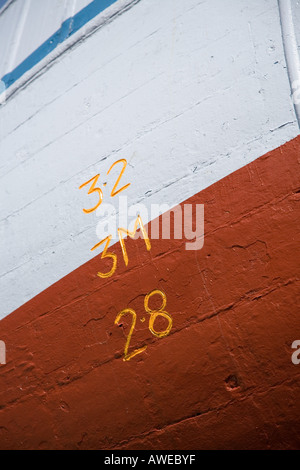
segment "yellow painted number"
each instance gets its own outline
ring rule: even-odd
[[[140,228],[146,245],[147,251],[151,251],[151,243],[149,239],[148,235],[143,223],[140,214],[136,219],[133,232],[129,232],[129,231],[123,228],[118,228],[119,241],[121,246],[124,260],[126,266],[128,266],[129,261],[124,239],[123,240],[122,233],[123,233],[127,236],[134,238],[138,229],[138,225]]]
[[[115,273],[117,266],[117,255],[113,253],[110,253],[107,251],[110,243],[112,239],[112,236],[110,235],[103,240],[96,244],[91,250],[92,251],[94,250],[106,242],[105,247],[102,253],[101,258],[101,259],[110,258],[114,261],[113,262],[112,269],[107,273],[98,272],[97,275],[101,278],[107,278],[111,277]]]
[[[150,314],[149,325],[149,329],[151,333],[155,336],[159,338],[163,338],[169,334],[172,328],[173,320],[169,313],[164,310],[166,307],[167,301],[166,294],[159,290],[154,290],[145,296],[144,305],[146,312]],[[137,317],[136,312],[132,309],[128,308],[121,311],[117,316],[115,320],[115,325],[120,325],[120,321],[122,317],[127,314],[132,314],[132,324],[126,342],[124,352],[124,356],[123,360],[128,361],[137,355],[141,353],[147,349],[147,346],[135,350],[131,353],[128,352],[132,335],[136,325],[136,321]],[[164,318],[168,321],[168,325],[166,329],[162,331],[156,331],[154,328],[154,323],[158,316],[162,316]],[[151,298],[156,295],[161,296],[162,300],[162,304],[159,310],[154,310],[149,307],[149,302]],[[145,319],[141,319],[142,323]]]
[[[153,290],[151,293],[147,294],[145,298],[144,305],[146,312],[150,314],[149,327],[152,334],[157,337],[160,338],[167,336],[170,332],[172,328],[173,320],[169,313],[164,310],[166,306],[167,302],[166,294],[159,290]],[[154,323],[158,316],[162,316],[164,318],[168,321],[168,325],[166,330],[158,332],[154,328]],[[162,304],[159,310],[153,310],[149,308],[149,302],[151,297],[156,295],[160,295],[162,298]]]
[[[119,324],[122,317],[123,316],[127,314],[131,314],[132,316],[132,323],[126,342],[124,352],[124,356],[123,360],[128,361],[137,355],[141,353],[147,349],[147,345],[139,349],[134,350],[132,353],[128,353],[129,348],[132,335],[136,324],[136,320],[137,316],[135,311],[129,308],[121,311],[118,315],[115,320],[115,324],[117,325]]]
[[[99,174],[95,176],[88,181],[82,184],[79,188],[80,189],[89,184],[92,183],[91,187],[89,189],[88,193],[89,195],[95,193],[97,193],[99,198],[98,203],[93,208],[89,209],[83,209],[83,212],[86,213],[90,213],[96,210],[101,204],[103,200],[103,194],[102,190],[98,187],[96,187],[100,174]]]
[[[113,188],[111,193],[111,197],[113,197],[115,196],[129,187],[131,183],[128,184],[117,190],[117,188],[124,173],[127,166],[127,162],[126,159],[121,159],[113,163],[108,172],[107,174],[108,176],[113,167],[119,163],[123,163],[123,167],[119,176]]]

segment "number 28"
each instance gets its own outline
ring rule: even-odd
[[[166,306],[167,302],[166,294],[159,290],[154,290],[146,295],[144,302],[144,307],[146,312],[150,315],[149,324],[149,329],[151,333],[155,336],[159,338],[163,338],[169,334],[172,328],[173,320],[169,313],[165,311]],[[121,311],[117,316],[115,320],[115,325],[120,325],[121,318],[126,315],[130,314],[132,317],[132,322],[131,326],[126,342],[124,352],[124,356],[123,360],[128,361],[137,355],[143,353],[147,348],[147,346],[137,349],[130,353],[129,354],[129,349],[132,335],[134,331],[136,325],[137,315],[133,309],[128,308]],[[156,331],[154,327],[154,323],[158,316],[160,316],[164,318],[168,321],[168,325],[166,329],[162,331]],[[151,298],[156,295],[160,295],[162,299],[162,303],[161,307],[157,310],[152,310],[149,306],[149,302]]]

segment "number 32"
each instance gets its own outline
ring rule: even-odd
[[[80,189],[91,183],[91,185],[88,191],[88,195],[95,193],[98,195],[98,200],[97,204],[93,207],[89,209],[83,209],[83,213],[91,213],[97,209],[101,204],[103,200],[103,192],[101,188],[96,186],[97,185],[100,174],[98,174],[92,178],[88,181],[82,184],[79,188]],[[123,163],[123,167],[111,192],[111,197],[115,197],[117,195],[121,192],[127,189],[132,183],[129,183],[121,188],[117,190],[117,188],[124,173],[127,166],[127,162],[126,159],[120,159],[112,164],[106,175],[109,175],[114,166],[119,163]]]

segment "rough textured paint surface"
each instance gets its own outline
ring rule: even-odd
[[[97,215],[85,215],[81,209],[91,201],[78,187],[94,175],[101,172],[101,185],[111,164],[121,158],[127,158],[126,180],[132,183],[126,194],[130,205],[141,201],[149,208],[151,204],[164,202],[175,206],[234,171],[295,137],[299,134],[284,57],[277,0],[184,0],[142,0],[120,15],[120,5],[132,5],[130,1],[121,0],[113,5],[114,21],[104,23],[89,37],[82,37],[78,43],[45,67],[0,107],[0,239],[10,241],[0,246],[0,318],[4,317],[45,289],[92,258],[91,248],[97,241],[96,235]],[[108,196],[114,182],[112,175],[106,187],[105,202],[118,203]],[[3,14],[10,15],[11,8],[17,8],[22,1],[16,1]],[[105,18],[106,12],[95,21]]]
[[[291,2],[293,17],[294,27],[298,45],[298,50],[300,55],[300,1],[298,0],[292,0]]]
[[[46,448],[69,449],[209,449],[300,448],[300,407],[299,402],[300,368],[291,363],[291,345],[299,332],[299,240],[299,172],[300,138],[297,138],[228,176],[191,198],[188,202],[205,204],[205,244],[202,250],[195,252],[185,251],[183,242],[174,240],[152,240],[152,252],[146,252],[143,240],[127,240],[130,264],[126,270],[121,262],[116,276],[105,281],[95,275],[104,262],[97,256],[49,288],[0,322],[1,339],[6,340],[8,363],[0,369],[0,447],[19,449]],[[158,339],[149,334],[148,323],[139,321],[144,317],[143,300],[147,293],[158,287],[167,294],[167,310],[174,319],[173,329],[167,338]],[[130,323],[126,318],[121,326],[113,326],[117,313],[127,307],[135,308],[138,315],[137,327],[132,337],[131,348],[147,345],[146,351],[128,362],[123,361],[123,350]],[[115,245],[114,250],[121,259],[121,249]]]
[[[91,0],[42,0],[23,0],[21,1],[14,1],[3,13],[0,17],[0,34],[1,44],[0,67],[0,78],[5,74],[10,72],[31,54],[45,41],[61,28],[63,22],[89,4]]]

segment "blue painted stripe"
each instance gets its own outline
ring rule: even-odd
[[[13,85],[16,81],[48,55],[60,44],[70,37],[96,16],[118,0],[94,0],[88,5],[72,17],[63,22],[60,29],[58,30],[13,70],[9,73],[5,75],[1,79],[6,89]]]
[[[6,4],[8,0],[0,0],[0,10],[5,4],[5,2]]]

